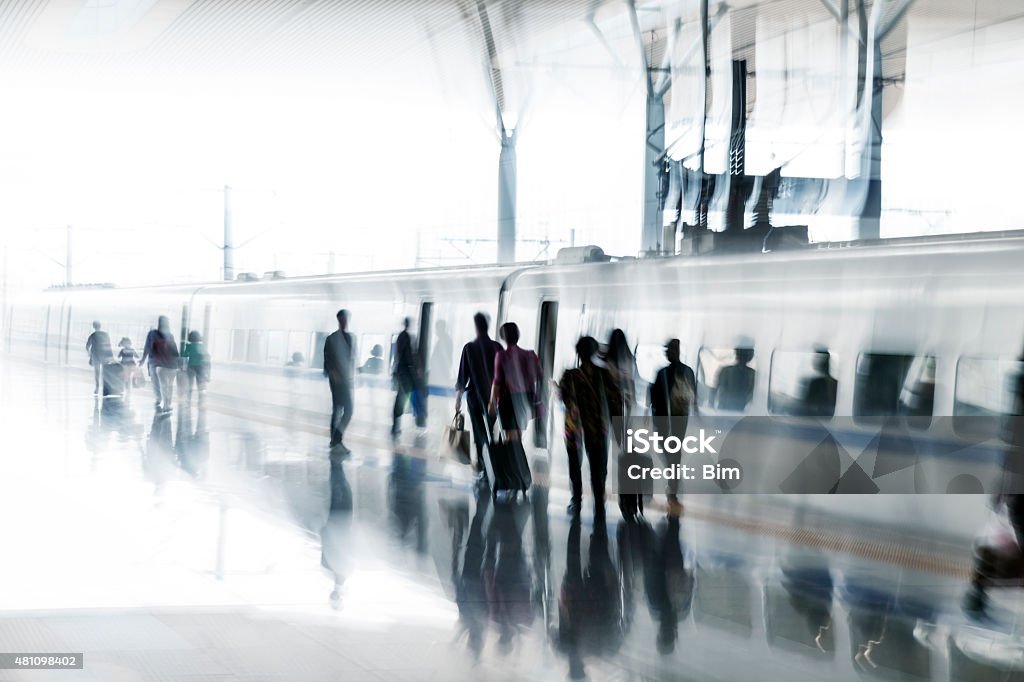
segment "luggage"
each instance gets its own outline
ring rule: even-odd
[[[489,445],[490,460],[493,471],[492,491],[496,500],[499,492],[526,492],[532,484],[532,478],[524,447],[520,441],[506,441],[503,434],[500,438],[493,439]]]
[[[124,395],[125,383],[123,366],[115,362],[108,362],[103,365],[102,375],[103,381],[103,393],[104,397],[111,396],[120,396]]]
[[[445,442],[449,451],[456,460],[460,463],[466,465],[471,464],[469,434],[465,429],[465,418],[461,412],[456,412],[451,424],[445,427]]]

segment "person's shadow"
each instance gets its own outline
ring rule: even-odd
[[[329,598],[333,608],[341,608],[341,590],[347,577],[351,573],[353,561],[352,531],[353,494],[344,469],[343,458],[339,455],[331,455],[330,460],[330,485],[328,515],[326,522],[320,532],[321,540],[321,565],[335,581]]]

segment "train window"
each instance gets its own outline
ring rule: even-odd
[[[284,331],[270,331],[267,336],[267,349],[266,364],[281,365],[286,361],[286,336]]]
[[[700,404],[711,409],[732,412],[741,412],[745,411],[753,396],[756,374],[756,365],[753,347],[715,348],[702,347],[698,355],[697,381]]]
[[[357,348],[359,368],[359,373],[369,376],[386,374],[389,361],[387,354],[390,347],[390,343],[387,336],[382,334],[365,334],[360,337]]]
[[[301,354],[301,359],[298,365],[306,367],[310,360],[309,346],[310,342],[310,335],[308,332],[296,331],[292,331],[288,333],[287,349],[286,347],[287,356],[286,360],[290,362],[294,361],[296,353]]]
[[[855,418],[882,417],[900,415],[922,419],[917,425],[926,427],[932,415],[935,389],[935,358],[931,356],[920,356],[896,354],[862,353],[857,359],[853,414]]]
[[[640,342],[636,347],[635,356],[639,376],[648,384],[653,383],[658,371],[667,364],[664,343],[653,344]],[[688,357],[684,347],[681,351],[682,362],[686,363]]]
[[[215,329],[211,341],[209,350],[214,360],[220,362],[227,361],[230,357],[229,353],[230,339],[228,330],[222,329]]]
[[[266,348],[267,338],[266,333],[261,330],[248,330],[248,344],[246,357],[246,361],[250,363],[262,363],[266,355]]]
[[[439,318],[433,325],[432,341],[430,343],[431,352],[429,361],[430,371],[429,380],[430,384],[449,388],[455,381],[455,372],[453,368],[453,343],[447,321]],[[363,348],[362,353],[367,353],[370,348]]]
[[[773,352],[771,361],[768,410],[772,414],[829,418],[834,416],[838,384],[836,378],[837,360],[835,355],[824,349],[803,352],[779,351]]]
[[[975,439],[985,439],[997,436],[999,425],[999,417],[1010,412],[1013,405],[1013,382],[1021,367],[1019,362],[1011,358],[983,357],[961,357],[957,363],[953,413],[954,431],[960,436]]]
[[[331,332],[315,332],[314,345],[312,351],[312,367],[316,369],[323,369],[324,363],[324,346],[327,338]]]
[[[234,362],[241,362],[245,360],[246,356],[246,345],[247,335],[246,330],[241,330],[235,329],[231,331],[231,360]]]

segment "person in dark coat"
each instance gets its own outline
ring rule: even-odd
[[[100,382],[102,377],[103,365],[113,357],[110,338],[107,332],[102,330],[100,321],[94,321],[92,325],[94,330],[87,339],[85,348],[89,355],[89,362],[94,372],[94,394],[98,395],[100,391]]]
[[[565,408],[565,424],[564,435],[569,464],[571,491],[570,514],[580,514],[582,496],[581,449],[585,449],[589,464],[596,516],[603,515],[608,458],[608,436],[611,417],[621,416],[623,397],[611,372],[593,363],[598,349],[597,340],[585,335],[575,344],[580,366],[565,371],[559,384],[559,389]]]
[[[411,318],[405,317],[402,322],[403,327],[396,340],[393,353],[392,375],[396,394],[393,413],[392,435],[397,435],[400,431],[400,421],[413,392],[417,388],[418,378],[418,366],[415,349],[412,338],[408,331],[411,324]]]
[[[680,339],[672,339],[665,345],[665,351],[669,364],[658,372],[654,382],[650,388],[650,402],[655,427],[658,433],[664,437],[672,435],[682,439],[685,435],[689,416],[694,412],[697,401],[697,387],[695,375],[691,367],[681,363]],[[678,499],[679,485],[678,479],[670,479],[668,486],[668,497],[670,513],[681,513],[681,506]],[[681,453],[666,454],[669,465],[676,465],[681,463]]]
[[[496,354],[501,350],[501,345],[488,336],[488,321],[484,313],[479,312],[474,315],[474,322],[476,329],[476,339],[465,344],[462,350],[455,389],[456,393],[455,412],[460,411],[464,394],[466,399],[477,457],[475,464],[479,484],[485,486],[487,482],[487,475],[483,456],[485,445],[489,442],[496,418],[488,413],[487,408],[491,388]]]
[[[347,454],[349,450],[343,442],[344,432],[351,420],[353,412],[353,379],[355,371],[356,348],[354,336],[347,332],[348,311],[343,309],[337,312],[338,329],[326,338],[324,348],[324,375],[328,378],[332,397],[332,412],[330,426],[330,447]]]
[[[161,314],[158,319],[158,325],[156,329],[151,330],[147,336],[140,365],[148,360],[150,373],[154,384],[154,389],[156,396],[156,407],[158,411],[169,412],[174,398],[174,391],[175,381],[178,371],[179,353],[178,348],[170,328],[169,319]]]

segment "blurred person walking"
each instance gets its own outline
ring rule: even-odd
[[[202,400],[210,374],[210,360],[202,337],[198,331],[192,330],[188,336],[188,340],[182,351],[185,366],[189,401],[194,387],[198,390],[198,399]]]
[[[489,448],[494,476],[494,494],[503,491],[514,494],[521,491],[525,493],[532,481],[522,442],[522,432],[533,418],[540,415],[543,405],[540,400],[540,384],[542,373],[539,359],[535,352],[518,347],[520,335],[518,326],[511,321],[500,326],[500,337],[506,344],[506,349],[496,352],[494,375],[487,413],[498,417],[504,441],[493,440]]]
[[[336,315],[338,329],[326,338],[324,348],[324,376],[328,377],[332,400],[332,412],[330,426],[330,447],[346,454],[350,453],[348,447],[343,443],[344,433],[352,418],[353,410],[353,380],[355,372],[356,352],[354,336],[347,331],[349,312],[342,308]]]
[[[681,439],[685,436],[689,416],[696,412],[697,390],[695,375],[690,367],[681,362],[680,339],[670,339],[665,346],[665,353],[669,364],[658,371],[654,382],[650,388],[650,402],[655,428],[660,435],[667,437],[673,435]],[[670,479],[668,486],[669,513],[677,515],[683,511],[678,498],[679,484],[678,479]],[[666,455],[669,465],[681,464],[681,452]]]
[[[149,361],[149,370],[156,397],[156,407],[158,411],[168,412],[171,410],[174,393],[175,378],[178,372],[179,352],[169,325],[169,319],[161,314],[158,319],[157,328],[152,330],[148,333],[140,364]]]
[[[565,408],[565,423],[564,434],[568,459],[572,498],[567,511],[575,516],[580,513],[582,497],[581,448],[585,449],[589,465],[596,517],[603,516],[608,457],[608,431],[612,416],[621,416],[623,397],[611,371],[593,364],[598,348],[598,341],[585,335],[575,344],[579,367],[565,371],[559,383],[559,389]]]
[[[605,356],[605,363],[608,370],[621,398],[618,411],[610,414],[611,418],[622,417],[619,427],[611,429],[616,445],[621,451],[625,438],[626,421],[636,413],[640,401],[638,397],[638,387],[642,384],[634,354],[631,350],[623,330],[617,328],[612,331],[609,339]],[[643,513],[643,496],[635,493],[623,493],[620,488],[619,501],[620,509],[624,518],[631,518]]]
[[[962,604],[964,611],[973,618],[987,617],[988,601],[987,591],[994,581],[1002,579],[1024,580],[1024,352],[1018,359],[1017,371],[1009,376],[1007,382],[1011,400],[1009,410],[1004,416],[1000,437],[1005,443],[1001,489],[993,501],[992,518],[986,537],[976,543],[974,562],[970,584]]]
[[[416,389],[418,381],[418,364],[412,338],[408,331],[411,324],[411,318],[405,317],[402,323],[402,330],[396,338],[393,354],[392,375],[396,395],[393,410],[392,435],[400,434],[400,420],[405,411],[412,394]]]
[[[88,338],[85,345],[86,350],[89,355],[89,362],[94,372],[94,395],[99,395],[103,369],[104,364],[113,358],[113,356],[109,334],[102,330],[100,321],[94,321],[92,325],[93,331]]]
[[[122,367],[125,384],[126,395],[129,395],[134,384],[137,379],[138,362],[139,354],[133,347],[130,337],[123,337],[119,343],[120,350],[118,356],[118,360]]]
[[[488,487],[487,472],[484,459],[484,448],[490,441],[496,417],[489,413],[487,408],[494,377],[495,357],[501,349],[500,344],[490,338],[488,334],[489,323],[485,314],[479,311],[473,317],[477,338],[465,344],[462,350],[455,387],[456,393],[455,409],[457,413],[461,411],[462,400],[465,395],[477,455],[475,465],[478,486]]]

